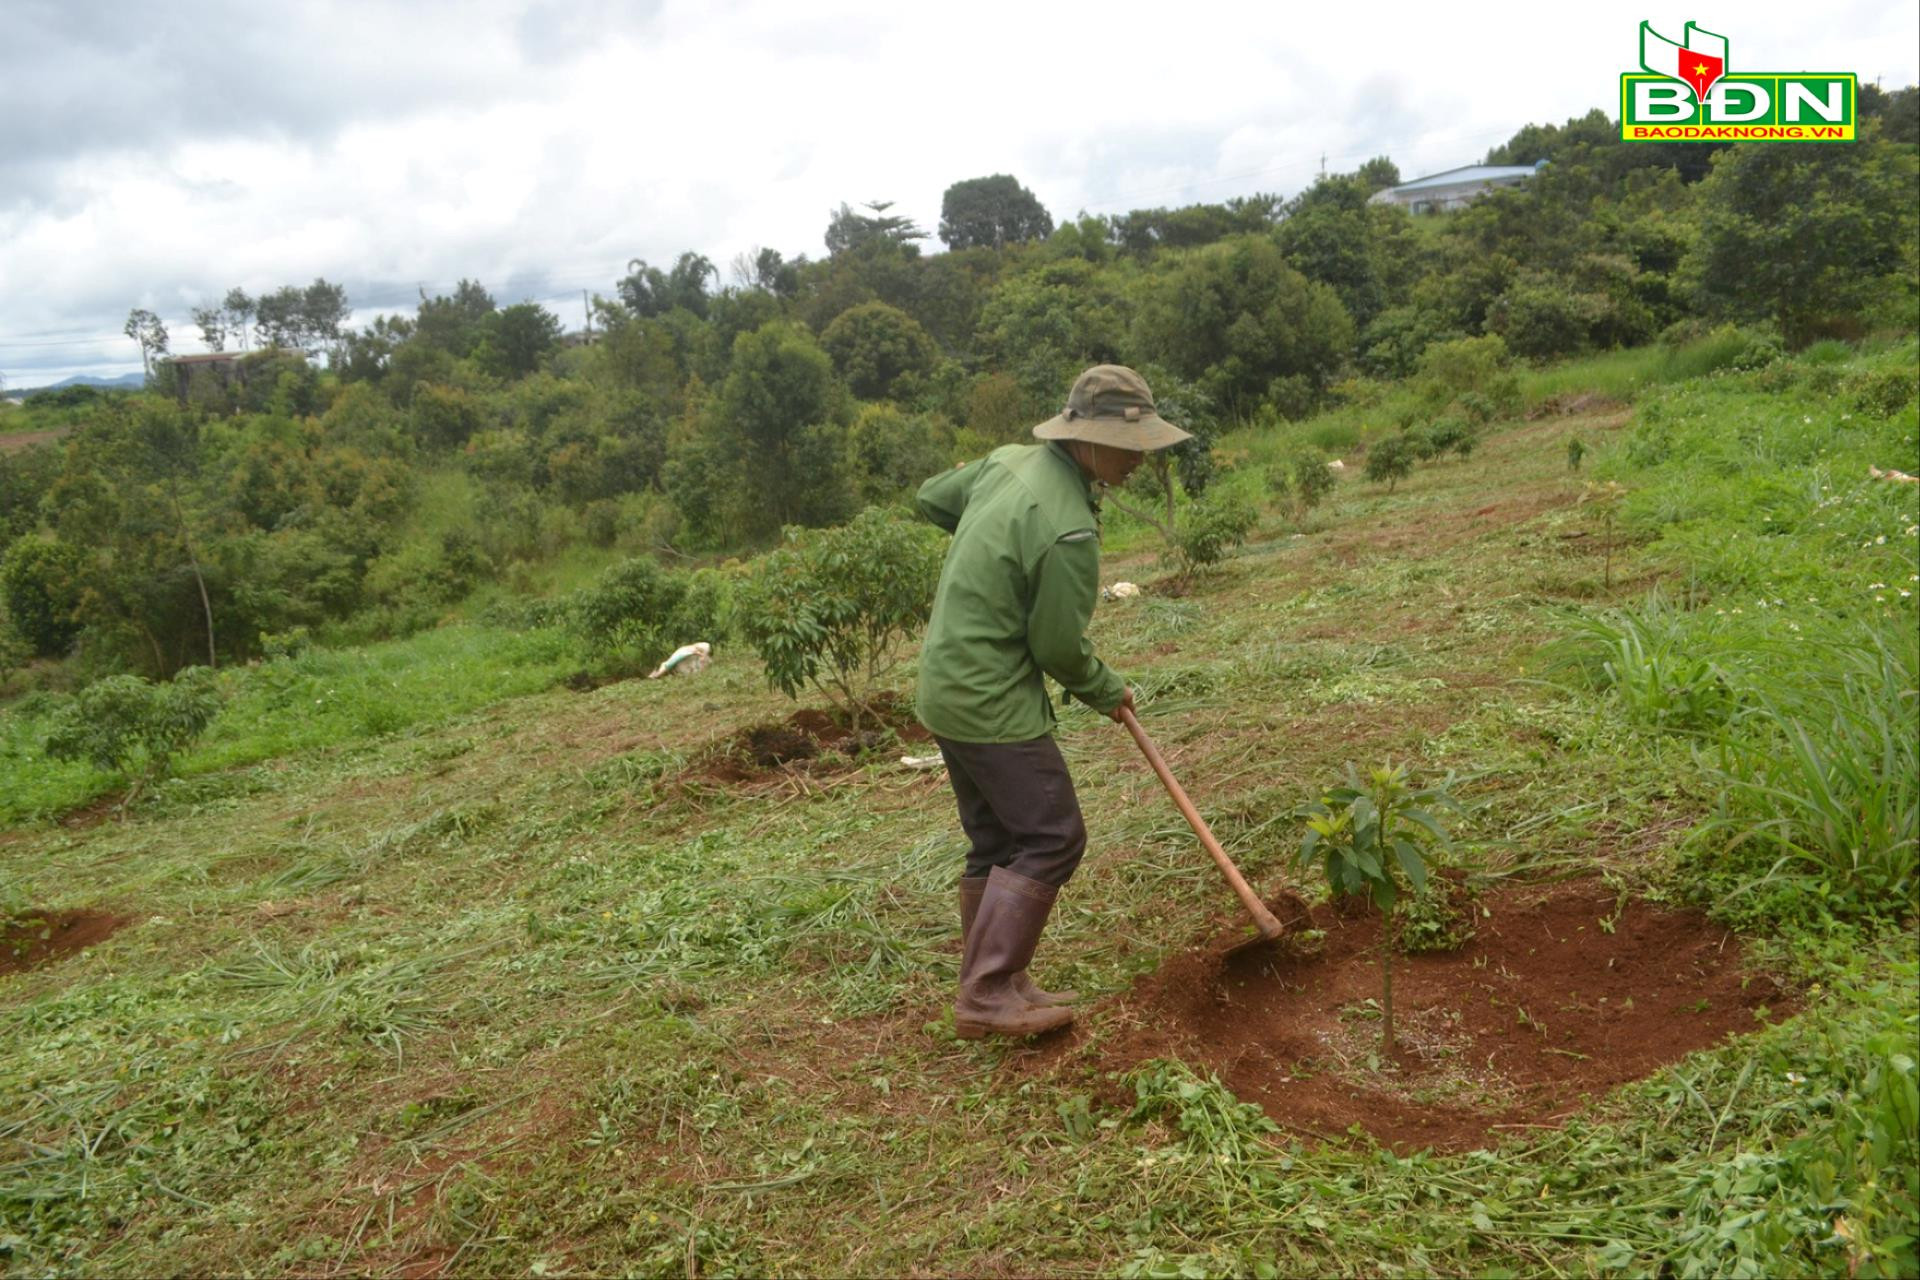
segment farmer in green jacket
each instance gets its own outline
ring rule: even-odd
[[[1032,429],[1041,444],[1003,446],[984,459],[932,478],[919,489],[918,504],[929,519],[955,535],[940,578],[921,658],[917,695],[918,718],[937,738],[971,847],[960,886],[963,956],[954,1023],[958,1036],[1033,1035],[1070,1023],[1072,992],[1050,993],[1036,986],[1026,973],[1059,889],[1071,877],[1086,847],[1086,831],[1069,773],[1051,734],[1056,720],[1042,677],[1051,677],[1072,696],[1114,719],[1133,698],[1122,678],[1096,656],[1085,634],[1100,589],[1096,484],[1119,485],[1152,452],[1190,437],[1158,416],[1147,382],[1129,368],[1102,364],[1079,375],[1062,413]]]

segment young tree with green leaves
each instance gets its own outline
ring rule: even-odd
[[[1455,807],[1446,782],[1424,788],[1413,784],[1407,767],[1389,762],[1364,776],[1349,762],[1343,782],[1327,790],[1318,802],[1306,805],[1307,827],[1298,856],[1303,867],[1320,862],[1333,896],[1365,895],[1383,916],[1380,950],[1382,973],[1383,1054],[1391,1056],[1396,1050],[1392,981],[1392,965],[1398,930],[1397,906],[1408,893],[1420,894],[1428,880],[1429,846],[1449,847],[1448,835],[1431,810]]]
[[[946,549],[939,531],[894,509],[869,508],[842,527],[812,531],[788,529],[786,544],[757,560],[739,595],[738,614],[744,636],[764,661],[769,684],[795,699],[810,685],[847,710],[856,732],[906,645],[928,621]]]

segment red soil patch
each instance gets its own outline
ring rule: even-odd
[[[891,696],[879,699],[856,733],[843,712],[805,708],[779,722],[752,726],[712,745],[691,763],[683,776],[689,780],[740,784],[795,771],[827,773],[853,768],[852,759],[894,743],[927,744],[933,737],[914,719],[909,703]],[[823,760],[829,753],[836,759]]]
[[[0,927],[0,975],[33,969],[97,943],[131,922],[129,918],[105,913],[78,911],[44,913],[30,912]]]
[[[1557,1126],[1603,1092],[1754,1027],[1761,1005],[1779,1015],[1795,1002],[1772,978],[1743,970],[1739,940],[1701,915],[1633,900],[1615,915],[1616,895],[1592,884],[1498,891],[1483,898],[1476,936],[1457,951],[1395,957],[1394,1002],[1401,1053],[1398,1062],[1369,1061],[1379,1043],[1378,915],[1315,907],[1310,927],[1326,931],[1317,953],[1277,946],[1231,955],[1219,944],[1178,953],[1125,998],[1137,1027],[1100,1051],[1108,1070],[1167,1055],[1214,1072],[1243,1100],[1259,1104],[1282,1127],[1332,1139],[1357,1127],[1396,1151],[1469,1149],[1517,1129]],[[1274,903],[1284,924],[1299,911]]]

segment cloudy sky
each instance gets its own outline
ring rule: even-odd
[[[140,368],[138,348],[119,331],[130,307],[149,307],[169,321],[177,354],[201,349],[187,312],[239,285],[254,293],[323,276],[347,287],[359,321],[476,277],[502,302],[544,300],[577,327],[582,288],[609,294],[631,257],[665,264],[690,247],[721,263],[758,244],[819,257],[829,212],[840,203],[887,199],[932,230],[944,188],[962,178],[1012,172],[1059,217],[1301,188],[1317,173],[1387,153],[1408,177],[1476,160],[1527,121],[1557,121],[1617,102],[1619,73],[1635,68],[1639,20],[1675,36],[1687,19],[1730,37],[1730,70],[1852,70],[1891,89],[1920,80],[1920,13],[1911,0],[1757,3],[1664,11],[1619,6],[1133,3],[906,4],[831,0],[694,4],[668,0],[275,0],[190,0],[164,5],[113,0],[2,0],[0,17],[0,374],[11,388]]]

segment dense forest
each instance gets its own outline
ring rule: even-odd
[[[355,330],[344,290],[323,280],[252,298],[239,289],[194,316],[209,347],[242,351],[233,363],[168,358],[164,324],[140,311],[127,324],[152,366],[145,394],[66,388],[0,411],[0,435],[55,433],[48,442],[0,453],[0,677],[59,659],[64,684],[124,670],[156,676],[256,657],[303,628],[347,642],[429,627],[485,583],[532,596],[555,580],[535,571],[581,547],[689,566],[772,545],[785,525],[837,525],[869,505],[896,501],[933,470],[1024,434],[1053,411],[1077,370],[1107,360],[1143,369],[1170,415],[1207,438],[1227,426],[1294,420],[1340,405],[1371,405],[1443,345],[1469,339],[1487,368],[1699,335],[1726,325],[1780,349],[1915,325],[1919,94],[1864,88],[1859,143],[1845,146],[1624,145],[1606,113],[1520,129],[1488,162],[1542,165],[1532,180],[1452,214],[1417,216],[1368,198],[1402,176],[1385,157],[1298,193],[1056,221],[1013,176],[956,181],[932,234],[880,202],[831,213],[821,258],[761,248],[721,268],[693,251],[666,265],[637,261],[598,298],[583,334],[532,302],[506,305],[473,282]],[[1177,468],[1188,493],[1205,486],[1203,451]],[[1465,385],[1458,405],[1470,420],[1497,413]]]

